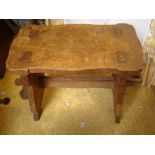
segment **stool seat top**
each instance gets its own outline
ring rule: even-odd
[[[64,25],[43,26],[35,25],[28,25],[20,29],[19,33],[14,39],[10,48],[9,55],[7,61],[7,68],[11,71],[18,74],[37,73],[52,73],[56,72],[89,71],[97,70],[111,72],[136,72],[142,70],[143,64],[143,53],[141,45],[138,39],[135,31],[132,26],[127,24],[105,25],[74,24],[68,24]]]

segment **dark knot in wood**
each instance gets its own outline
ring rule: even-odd
[[[29,62],[32,55],[32,51],[28,50],[24,52],[19,59],[20,62],[25,63]]]

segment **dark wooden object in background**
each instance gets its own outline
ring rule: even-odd
[[[0,78],[3,78],[5,73],[6,67],[6,61],[9,51],[10,46],[12,41],[13,35],[9,30],[7,26],[4,21],[5,20],[0,20]],[[0,99],[0,104],[4,104],[5,105],[9,104],[10,100],[9,98],[3,98],[5,99]]]
[[[13,35],[9,30],[4,21],[5,20],[0,20],[0,77],[1,79],[4,75],[6,68],[6,61],[9,51],[10,46],[12,41]]]
[[[122,115],[122,108],[124,92],[127,85],[127,79],[133,76],[139,75],[143,66],[143,54],[141,45],[137,37],[134,29],[131,25],[123,24],[118,24],[116,25],[55,25],[50,27],[42,26],[29,25],[21,29],[12,44],[7,62],[8,69],[12,72],[20,75],[20,79],[16,80],[16,85],[22,85],[23,89],[20,94],[23,99],[28,99],[30,106],[32,112],[35,120],[39,120],[42,110],[42,97],[44,88],[49,87],[68,87],[85,88],[90,87],[94,88],[103,87],[113,88],[115,119],[118,124]],[[105,73],[112,74],[112,77],[104,77]]]

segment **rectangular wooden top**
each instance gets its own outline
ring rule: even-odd
[[[84,71],[88,70],[91,71],[96,70],[112,72],[135,72],[141,70],[143,66],[143,53],[141,45],[136,35],[134,28],[130,25],[126,24],[108,25],[90,25],[80,24],[78,25],[62,25],[44,26],[30,25],[26,26],[21,29],[16,37],[13,41],[10,49],[8,58],[7,63],[7,68],[11,71],[18,74],[37,73],[44,73],[61,72]]]

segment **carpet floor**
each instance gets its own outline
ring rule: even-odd
[[[114,122],[113,101],[112,93],[111,89],[92,88],[87,89],[63,88],[51,88],[45,89],[43,101],[43,107],[44,109],[41,117],[39,121],[34,121],[27,100],[22,100],[19,95],[21,88],[20,86],[15,86],[14,81],[18,76],[6,72],[5,78],[0,80],[0,98],[10,97],[11,101],[9,105],[0,105],[0,134],[10,135],[18,135],[16,134],[25,135],[43,134],[76,135],[86,135],[91,134],[95,135],[102,134],[145,134],[155,134],[155,87],[148,88],[145,86],[142,87],[140,84],[136,84],[132,87],[127,88],[124,100],[123,115],[120,125]]]

